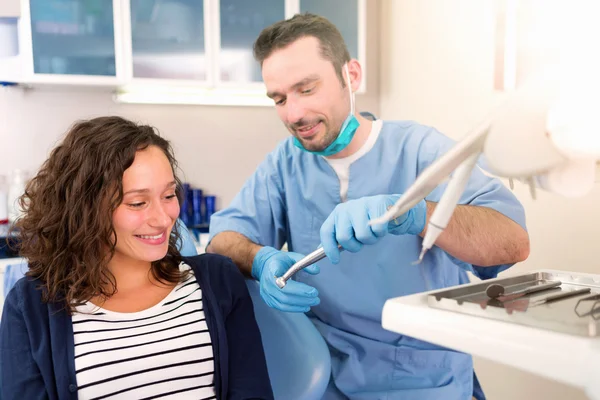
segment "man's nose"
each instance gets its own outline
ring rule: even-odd
[[[288,99],[286,103],[286,116],[288,124],[295,124],[301,121],[306,115],[306,111],[301,102],[295,99]]]

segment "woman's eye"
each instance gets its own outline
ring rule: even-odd
[[[166,199],[170,200],[176,198],[176,194],[171,194],[173,195],[166,196]]]
[[[128,204],[130,207],[137,208],[141,207],[146,203],[144,202],[140,202],[136,203],[132,203]]]

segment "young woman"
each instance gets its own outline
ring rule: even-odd
[[[272,394],[260,335],[254,316],[252,303],[241,274],[229,259],[214,254],[185,258],[178,251],[179,181],[175,174],[176,164],[170,144],[150,127],[139,125],[118,117],[104,117],[76,123],[28,185],[20,202],[25,214],[16,224],[21,240],[20,254],[29,260],[29,272],[15,286],[6,299],[0,329],[0,386],[2,399],[140,399],[144,398],[209,399],[272,399]]]

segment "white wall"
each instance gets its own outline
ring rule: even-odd
[[[31,90],[0,87],[0,175],[7,175],[15,167],[35,171],[47,156],[49,151],[75,120],[104,115],[119,115],[157,127],[163,136],[172,141],[178,159],[186,181],[218,197],[217,207],[226,206],[233,198],[245,180],[272,149],[289,134],[278,118],[273,107],[229,107],[114,104],[111,93],[105,90],[93,89],[38,88]],[[369,0],[367,14],[367,71],[368,76],[366,93],[357,96],[357,110],[379,114],[378,54],[379,50],[378,24],[379,12],[378,0]]]
[[[381,117],[389,119],[410,119],[434,126],[451,137],[459,139],[503,98],[503,93],[493,91],[494,75],[494,52],[495,10],[493,1],[471,0],[383,0],[381,10],[381,49],[382,53],[381,72]],[[536,201],[531,199],[527,188],[517,183],[515,193],[525,206],[531,240],[531,254],[528,260],[512,268],[511,274],[541,268],[549,268],[598,273],[600,269],[595,250],[600,236],[600,186],[596,185],[594,192],[581,199],[569,200],[540,192]],[[586,398],[580,390],[481,359],[476,359],[476,369],[490,400],[501,399],[581,399]]]

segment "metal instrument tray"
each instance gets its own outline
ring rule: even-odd
[[[600,319],[600,299],[584,300],[595,294],[600,294],[600,276],[594,275],[551,270],[541,270],[536,272],[461,286],[455,288],[436,291],[428,294],[428,305],[433,308],[448,310],[455,312],[548,330],[586,337],[594,337],[599,334],[598,323]],[[502,284],[505,288],[507,294],[533,286],[543,284],[551,281],[562,281],[561,287],[527,295],[506,303],[490,300],[486,293],[487,287],[493,283]],[[541,304],[544,298],[561,292],[574,290],[583,288],[591,288],[590,293],[553,302]]]

